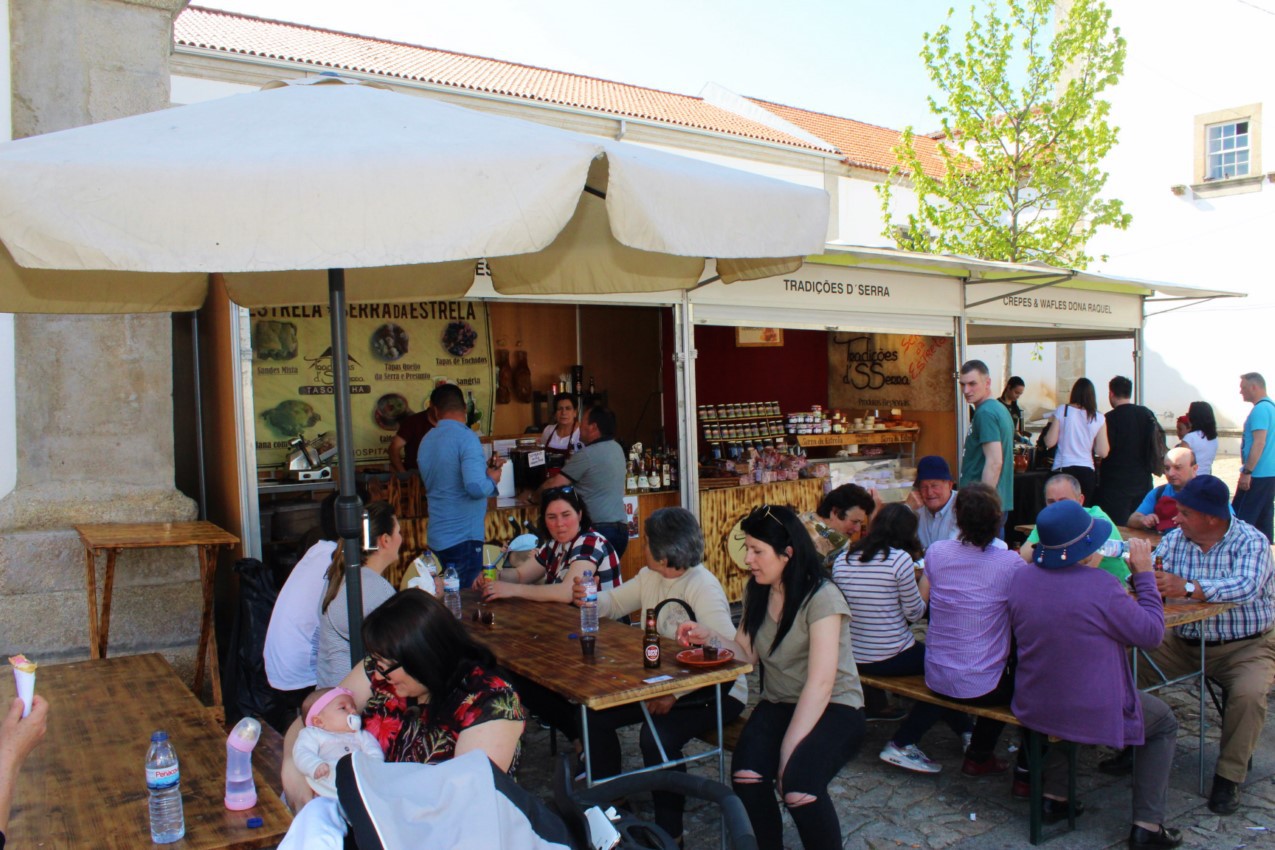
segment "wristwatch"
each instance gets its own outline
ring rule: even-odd
[[[1185,597],[1189,599],[1193,597],[1197,589],[1197,585],[1192,581],[1185,581],[1184,587]]]
[[[1245,467],[1241,467],[1240,472],[1241,475],[1251,475],[1252,471]]]

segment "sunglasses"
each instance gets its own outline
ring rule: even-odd
[[[759,521],[765,518],[769,518],[773,520],[783,528],[785,527],[782,522],[772,511],[772,506],[768,504],[762,504],[753,509],[748,515],[747,519],[751,521],[755,520]]]
[[[571,485],[550,488],[544,491],[542,495],[542,503],[546,504],[550,501],[565,496],[572,496],[575,492],[575,487]]]
[[[378,675],[383,679],[388,679],[389,675],[401,668],[402,662],[396,662],[390,663],[369,655],[364,658],[363,664],[365,673],[370,680],[374,674]]]

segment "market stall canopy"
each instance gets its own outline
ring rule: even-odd
[[[461,297],[473,282],[475,261],[486,257],[496,291],[511,294],[646,292],[694,287],[704,274],[706,259],[716,259],[716,273],[728,281],[782,273],[823,248],[828,216],[827,192],[674,155],[323,76],[309,84],[278,84],[255,92],[0,144],[0,311],[62,313],[185,311],[203,304],[209,272],[224,272],[232,299],[246,307],[325,302],[328,298],[327,269],[344,268],[350,302]]]
[[[1116,338],[1128,338],[1143,325],[1145,317],[1218,298],[1244,297],[1244,293],[1117,276],[1032,263],[1003,263],[953,255],[928,255],[883,248],[829,244],[823,255],[809,258],[804,273],[817,275],[819,267],[838,266],[889,276],[901,273],[961,281],[964,299],[957,308],[964,316],[969,344]]]

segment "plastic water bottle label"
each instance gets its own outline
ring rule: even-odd
[[[175,786],[179,783],[180,777],[179,765],[174,764],[170,766],[155,768],[146,768],[146,779],[148,788],[152,790],[165,790]]]
[[[452,575],[444,578],[444,588],[445,592],[460,592],[460,581],[458,576]]]

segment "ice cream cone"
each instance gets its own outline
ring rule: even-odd
[[[8,658],[14,671],[16,689],[18,697],[23,700],[24,706],[22,714],[23,719],[29,715],[31,708],[34,694],[37,663],[28,660],[23,654]]]

